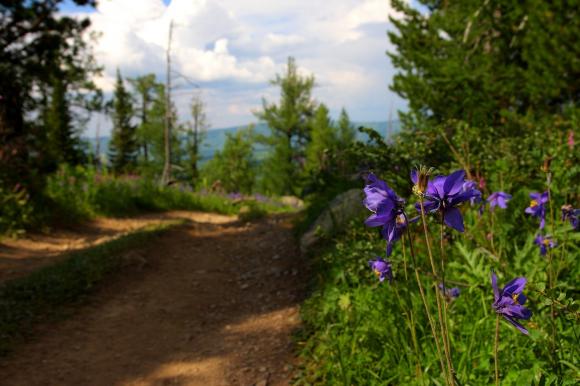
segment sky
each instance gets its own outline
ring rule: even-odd
[[[96,10],[76,7],[65,1],[61,13],[90,17],[93,30],[101,34],[93,49],[96,59],[104,68],[103,74],[94,81],[107,93],[112,92],[117,67],[125,78],[154,72],[160,81],[165,79],[165,58],[170,20],[174,25],[171,55],[174,71],[172,81],[175,86],[174,99],[182,122],[189,119],[188,108],[192,95],[196,92],[205,100],[210,126],[216,128],[246,125],[257,120],[252,112],[260,109],[263,97],[270,102],[278,101],[279,90],[268,83],[276,74],[284,72],[288,56],[294,56],[302,74],[314,74],[317,86],[312,93],[315,99],[326,104],[335,118],[345,108],[353,121],[384,121],[391,117],[395,118],[397,110],[406,108],[406,102],[388,89],[395,71],[385,52],[393,51],[385,32],[390,28],[389,15],[397,16],[386,0],[108,0],[100,0]],[[102,135],[109,135],[110,123],[101,117],[98,122],[92,121],[85,136],[93,136],[97,124]]]

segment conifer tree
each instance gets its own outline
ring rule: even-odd
[[[119,70],[117,70],[117,79],[114,93],[112,119],[113,117],[113,128],[109,155],[111,167],[115,173],[121,173],[130,171],[135,165],[137,145],[135,135],[135,127],[131,122],[133,115],[133,110],[131,96],[124,86],[123,79]]]
[[[316,103],[312,98],[311,93],[315,83],[314,77],[300,75],[294,58],[289,57],[285,74],[276,76],[272,84],[280,87],[280,102],[276,105],[263,100],[263,110],[255,115],[260,119],[268,124],[271,134],[264,142],[271,146],[272,150],[268,160],[264,163],[268,166],[264,171],[264,188],[271,193],[280,194],[295,194],[299,192],[299,187],[296,182],[304,167],[305,153],[306,146],[310,139],[310,122],[314,114]]]
[[[73,128],[73,125],[67,93],[67,85],[62,76],[54,76],[52,80],[52,90],[45,117],[45,127],[47,131],[47,136],[48,142],[46,148],[51,160],[56,164],[66,163],[72,165],[80,163],[83,157],[81,149],[79,148],[80,142],[78,135]]]
[[[148,74],[143,76],[139,76],[135,78],[128,79],[134,90],[137,95],[138,103],[139,107],[135,110],[139,117],[139,124],[136,129],[136,139],[139,150],[143,157],[143,160],[146,164],[149,160],[149,156],[152,139],[150,124],[151,106],[154,100],[157,86],[156,78],[154,74]]]
[[[200,148],[205,136],[205,133],[209,127],[205,110],[205,105],[200,96],[193,96],[191,104],[191,115],[192,119],[186,130],[187,147],[189,167],[192,181],[195,182],[199,176],[198,167]]]
[[[227,137],[222,150],[217,152],[214,156],[204,167],[202,173],[210,184],[214,183],[219,181],[220,186],[227,192],[247,193],[251,193],[254,186],[256,176],[255,169],[255,162],[253,154],[253,127],[251,126],[244,129],[239,130],[234,133],[226,133]]]
[[[318,173],[322,171],[326,171],[330,166],[331,160],[338,144],[337,132],[329,116],[329,110],[324,104],[320,104],[317,109],[314,117],[312,123],[311,139],[307,147],[305,170],[308,173]]]
[[[353,143],[356,137],[356,133],[354,128],[346,111],[344,108],[342,108],[337,125],[338,127],[338,139],[340,144],[343,148],[348,146]]]

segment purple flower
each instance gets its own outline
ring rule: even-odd
[[[466,180],[463,184],[463,189],[462,187],[463,192],[477,190],[477,185],[475,181],[470,180]],[[480,194],[476,195],[473,196],[470,200],[470,202],[472,206],[478,203],[482,202],[481,192]]]
[[[490,210],[492,210],[497,206],[503,209],[507,209],[507,203],[512,197],[511,195],[501,191],[497,192],[495,192],[490,195],[487,199],[487,201],[490,205]]]
[[[496,313],[501,315],[521,332],[527,335],[529,331],[516,321],[519,320],[527,320],[531,318],[532,312],[523,306],[528,298],[522,293],[528,279],[521,277],[516,278],[511,281],[500,291],[497,285],[497,276],[493,271],[491,274],[491,280],[494,296],[494,302],[492,306]]]
[[[447,176],[437,176],[433,179],[428,181],[427,189],[425,195],[426,200],[424,206],[426,212],[434,212],[439,211],[442,213],[445,224],[461,232],[464,231],[463,219],[460,211],[457,206],[466,201],[476,200],[481,197],[481,192],[475,188],[473,184],[466,184],[464,170],[458,170]],[[411,174],[412,181],[417,185],[417,172],[413,171]],[[417,210],[420,210],[420,205],[416,204]]]
[[[392,267],[390,262],[379,257],[374,260],[369,260],[368,264],[373,271],[382,283],[387,277],[390,283],[393,279],[392,271]]]
[[[228,198],[234,200],[240,200],[244,197],[243,196],[241,193],[237,192],[233,192],[228,194]]]
[[[385,182],[377,178],[374,174],[370,173],[367,177],[367,184],[364,189],[365,197],[363,203],[370,211],[375,212],[364,221],[366,225],[372,227],[382,226],[381,234],[387,241],[387,256],[390,256],[394,242],[400,238],[407,224],[403,215],[402,209],[404,202]]]
[[[525,213],[532,215],[534,217],[540,217],[540,229],[543,229],[545,225],[545,220],[546,210],[545,205],[549,200],[549,196],[547,191],[543,193],[530,193],[531,201],[529,207],[525,209]]]
[[[568,205],[564,205],[561,207],[562,213],[562,221],[569,221],[572,226],[574,230],[580,230],[580,209],[574,209],[571,205],[567,204]]]
[[[552,238],[550,235],[542,236],[544,235],[539,234],[534,238],[534,243],[539,246],[541,255],[544,256],[546,255],[548,248],[554,248],[557,244]]]
[[[460,289],[456,287],[450,288],[445,288],[442,282],[438,286],[440,290],[444,292],[445,297],[449,299],[450,300],[456,299],[460,294]]]

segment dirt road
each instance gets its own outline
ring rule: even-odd
[[[67,320],[40,326],[31,341],[21,345],[9,357],[0,358],[0,384],[17,386],[40,385],[269,385],[287,385],[291,377],[293,358],[291,332],[299,326],[298,305],[302,295],[305,277],[292,235],[288,219],[281,217],[265,219],[251,224],[242,224],[227,216],[180,212],[170,217],[188,217],[188,225],[171,231],[157,239],[156,243],[130,252],[141,264],[115,275],[94,294],[86,305],[76,311]]]

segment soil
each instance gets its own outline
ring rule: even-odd
[[[290,219],[286,216],[269,217],[252,223],[240,223],[235,217],[191,212],[173,212],[135,221],[166,221],[177,217],[189,219],[187,225],[169,231],[141,248],[128,252],[139,262],[114,275],[93,294],[85,305],[75,308],[68,319],[39,326],[28,341],[20,345],[8,356],[0,359],[0,385],[205,385],[288,385],[291,379],[295,362],[292,333],[300,325],[298,308],[304,292],[305,270],[292,234]],[[68,234],[70,240],[83,240],[77,244],[102,242],[101,237],[115,237],[116,233],[111,231],[104,236]],[[23,259],[40,259],[33,247],[19,249],[14,243],[9,252]],[[53,255],[42,259],[44,264],[57,259],[58,243],[50,241],[47,245],[56,244]],[[117,224],[117,233],[126,231],[123,225]]]

